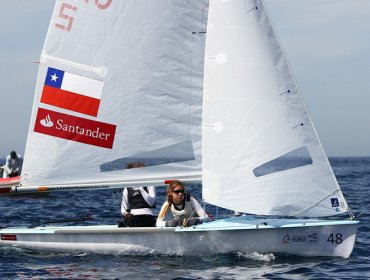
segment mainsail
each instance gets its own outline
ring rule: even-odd
[[[110,0],[84,1],[68,1],[59,0],[56,4],[42,52],[38,74],[33,108],[28,135],[21,185],[25,189],[29,186],[53,186],[110,185],[125,182],[152,181],[179,178],[201,178],[201,124],[204,51],[207,8],[205,1],[141,0],[115,1]],[[139,162],[145,163],[145,168],[135,169],[125,169],[130,162]]]
[[[347,211],[347,204],[342,194],[306,109],[297,85],[264,6],[263,2],[258,0],[242,1],[229,1],[216,0],[210,1],[205,58],[203,134],[203,195],[206,202],[243,212],[266,215],[315,216],[325,216],[338,214]],[[305,156],[301,165],[276,171],[289,160],[298,161],[299,157]],[[259,172],[271,162],[275,162],[275,169]]]

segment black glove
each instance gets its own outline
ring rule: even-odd
[[[183,226],[186,227],[187,227],[200,224],[203,222],[198,218],[186,218],[188,219],[184,219],[183,222]]]
[[[179,220],[177,219],[171,219],[173,220],[166,221],[165,226],[168,227],[175,227],[179,226]]]
[[[128,212],[127,212],[123,215],[123,219],[126,221],[130,220],[131,216],[132,215]]]

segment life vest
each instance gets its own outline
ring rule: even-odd
[[[192,208],[191,203],[191,197],[189,193],[185,193],[185,197],[182,203],[178,205],[173,205],[175,204],[171,203],[171,212],[174,218],[183,218],[198,217],[198,216],[195,210]]]
[[[127,193],[128,191],[127,197],[128,195],[128,201],[130,205],[130,209],[151,208],[156,208],[156,205],[150,206],[145,200],[141,194],[140,190],[139,189],[127,188]],[[144,187],[144,189],[148,194],[148,190],[147,187]]]

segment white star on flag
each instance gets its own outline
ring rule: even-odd
[[[51,81],[55,81],[56,82],[59,77],[54,73],[55,74],[51,75]]]

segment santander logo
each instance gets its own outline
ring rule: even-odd
[[[51,121],[49,114],[43,119],[41,119],[40,123],[45,127],[51,127],[55,124]]]
[[[105,123],[70,115],[65,114],[41,108],[39,108],[37,113],[34,131],[40,133],[55,137],[62,138],[68,140],[96,146],[106,148],[112,149],[115,136],[116,125]]]

